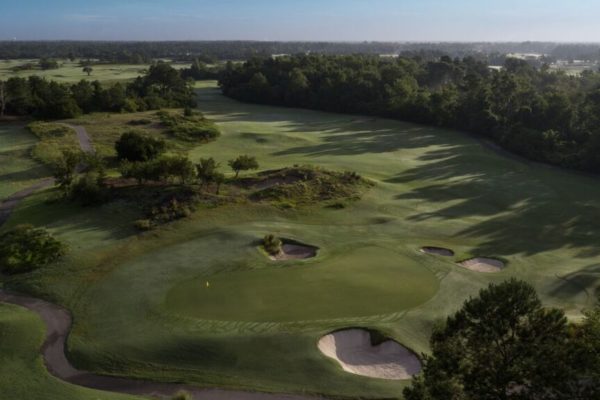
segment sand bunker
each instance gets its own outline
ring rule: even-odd
[[[282,246],[282,250],[279,254],[275,255],[269,255],[270,259],[278,261],[287,260],[302,259],[306,259],[316,257],[318,249],[317,247],[304,244],[287,239],[282,239],[283,244]]]
[[[420,251],[427,254],[430,254],[442,256],[454,256],[455,252],[449,249],[439,247],[425,246],[426,247],[422,247]]]
[[[388,340],[376,346],[371,345],[371,333],[363,329],[347,329],[329,334],[321,338],[318,343],[319,350],[325,355],[337,361],[345,371],[359,375],[375,378],[394,380],[402,380],[409,379],[421,371],[421,363],[414,353],[392,340]]]
[[[476,272],[493,273],[499,272],[506,267],[502,261],[495,259],[480,257],[471,259],[458,263],[463,267]]]

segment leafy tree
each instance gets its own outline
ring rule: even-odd
[[[220,194],[220,189],[223,183],[225,183],[226,179],[225,175],[221,172],[215,171],[213,174],[212,180],[216,185],[215,193],[218,195]]]
[[[89,65],[85,65],[87,66],[84,66],[82,70],[83,70],[83,72],[87,74],[89,77],[92,74],[93,70],[93,68]]]
[[[56,185],[62,190],[64,197],[68,196],[70,189],[77,171],[77,168],[81,160],[81,153],[70,150],[63,150],[59,158],[54,162],[52,167]]]
[[[562,311],[555,309],[544,309],[533,287],[524,282],[513,279],[497,285],[493,284],[480,292],[478,297],[466,301],[461,310],[447,319],[445,326],[434,331],[430,341],[432,352],[431,356],[425,356],[423,371],[404,392],[406,400],[438,400],[454,399],[458,400],[550,399],[568,399],[565,382],[577,382],[573,369],[566,361],[568,353],[566,344],[569,337],[567,322]]]
[[[143,135],[135,131],[130,131],[123,134],[115,144],[115,149],[119,160],[135,161],[148,161],[156,158],[166,150],[166,143],[161,139],[157,139]]]
[[[255,157],[246,155],[239,155],[236,159],[228,161],[228,164],[235,173],[236,179],[241,171],[254,170],[258,169],[259,165]]]
[[[66,253],[66,247],[61,243],[52,237],[46,230],[28,225],[20,225],[13,229],[0,235],[0,270],[7,274],[14,274],[26,272],[39,268],[56,261]]]
[[[199,164],[196,164],[197,174],[202,186],[208,187],[210,184],[214,182],[215,175],[219,166],[219,164],[211,157],[209,158],[201,158]]]

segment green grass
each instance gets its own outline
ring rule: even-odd
[[[267,268],[259,270],[245,269],[187,281],[173,288],[167,296],[166,305],[175,313],[182,313],[202,319],[257,322],[306,321],[388,314],[412,308],[423,303],[435,294],[438,284],[434,275],[426,267],[415,265],[413,261],[389,250],[375,247],[365,247],[336,257],[330,256],[328,262],[312,263],[307,261],[301,265]]]
[[[13,123],[4,123],[0,125],[0,201],[5,198],[33,184],[37,180],[44,177],[49,176],[49,171],[42,165],[34,161],[31,157],[31,151],[38,143],[38,139],[32,134],[26,130],[23,124]]]
[[[399,397],[405,382],[382,381],[345,374],[337,364],[321,355],[315,345],[321,335],[335,329],[356,325],[379,330],[418,352],[428,351],[428,338],[434,324],[460,307],[463,301],[486,285],[515,276],[533,283],[546,305],[564,308],[573,319],[592,303],[600,285],[600,251],[597,246],[600,193],[598,179],[522,161],[496,152],[467,134],[383,119],[243,104],[221,97],[214,82],[198,84],[200,110],[216,122],[223,133],[215,142],[183,149],[193,160],[213,156],[227,173],[227,161],[241,154],[256,155],[262,170],[309,164],[336,171],[352,170],[375,183],[360,199],[337,210],[318,204],[285,211],[270,204],[247,202],[200,209],[192,217],[136,237],[130,223],[139,217],[126,203],[114,202],[95,210],[53,201],[55,192],[38,193],[23,203],[4,229],[26,221],[45,226],[72,248],[64,262],[6,281],[9,286],[43,296],[69,308],[75,316],[75,328],[69,339],[70,357],[80,366],[104,373],[213,386],[368,398]],[[320,247],[319,256],[313,260],[273,263],[257,250],[256,244],[267,232]],[[481,274],[458,267],[454,262],[473,256],[497,257],[507,261],[507,268],[498,274]],[[456,257],[436,257],[418,252],[425,245],[454,249]],[[111,140],[98,128],[93,139],[109,146]]]
[[[82,388],[62,382],[49,375],[44,366],[39,352],[44,336],[45,328],[41,320],[34,314],[22,308],[10,305],[0,304],[0,352],[2,359],[0,366],[0,399],[18,399],[41,400],[53,399],[84,400],[133,400],[134,396],[124,396]]]
[[[111,64],[96,65],[92,65],[93,71],[90,77],[84,72],[78,61],[59,60],[60,68],[52,70],[29,70],[14,72],[12,68],[29,63],[37,64],[38,60],[4,60],[0,62],[0,80],[5,80],[14,77],[19,77],[26,78],[29,76],[37,76],[45,78],[49,80],[66,83],[75,83],[81,80],[98,81],[109,83],[128,81],[144,74],[149,65]],[[187,64],[174,64],[174,68],[184,68],[190,66]]]

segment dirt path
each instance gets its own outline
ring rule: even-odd
[[[42,180],[29,187],[18,192],[10,196],[0,203],[0,226],[2,226],[9,218],[12,212],[20,203],[23,200],[30,195],[40,190],[45,189],[54,185],[54,178],[49,177]],[[67,124],[61,124],[75,130],[81,150],[86,153],[93,153],[94,149],[91,140],[84,127]],[[78,167],[78,171],[84,169]]]
[[[7,292],[0,288],[0,302],[18,305],[36,313],[40,316],[46,327],[46,336],[41,351],[47,369],[53,376],[70,383],[90,388],[127,394],[155,397],[169,397],[181,390],[186,391],[192,395],[194,399],[211,400],[318,400],[319,398],[306,396],[274,394],[251,392],[231,391],[216,389],[202,389],[187,385],[172,383],[161,383],[97,375],[86,371],[79,370],[71,365],[65,354],[65,342],[70,332],[72,321],[70,314],[66,309],[39,299]]]

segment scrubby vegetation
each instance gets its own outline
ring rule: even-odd
[[[31,153],[33,158],[51,167],[53,167],[60,159],[64,152],[72,151],[75,152],[80,150],[73,130],[67,126],[54,123],[42,122],[33,122],[27,125],[28,130],[38,137],[40,140],[33,148]]]
[[[578,78],[550,70],[547,66],[536,69],[523,61],[509,58],[501,70],[491,70],[486,63],[473,58],[455,59],[446,56],[433,60],[416,57],[401,57],[394,59],[366,56],[338,56],[303,55],[294,57],[266,58],[254,58],[242,65],[229,65],[220,80],[223,93],[236,99],[252,102],[299,107],[338,112],[376,115],[464,130],[494,140],[505,148],[533,160],[600,173],[600,135],[598,118],[600,106],[600,73],[587,71]]]
[[[277,255],[281,253],[283,244],[282,240],[278,237],[272,234],[267,234],[263,239],[263,246],[266,252],[272,255]]]
[[[122,134],[118,141],[115,144],[115,148],[118,160],[126,160],[132,162],[144,162],[155,159],[166,150],[166,141],[147,136],[135,131],[129,131]]]
[[[35,228],[30,225],[20,225],[13,229],[0,235],[0,271],[6,274],[15,274],[27,272],[47,265],[56,261],[65,254],[66,248],[62,243],[57,240],[45,230],[40,228]]]
[[[268,187],[259,190],[251,196],[256,200],[269,200],[293,205],[308,204],[327,201],[334,201],[333,205],[338,204],[340,199],[347,200],[354,200],[360,197],[361,192],[373,184],[354,172],[335,172],[312,166],[297,166],[274,171],[269,171],[256,178],[251,179],[245,182],[251,184],[267,183]]]
[[[183,115],[165,111],[159,111],[157,114],[163,126],[167,127],[167,133],[178,139],[193,142],[205,142],[216,139],[220,134],[218,127],[211,121],[205,118],[202,114],[193,112],[191,109],[187,108]]]

